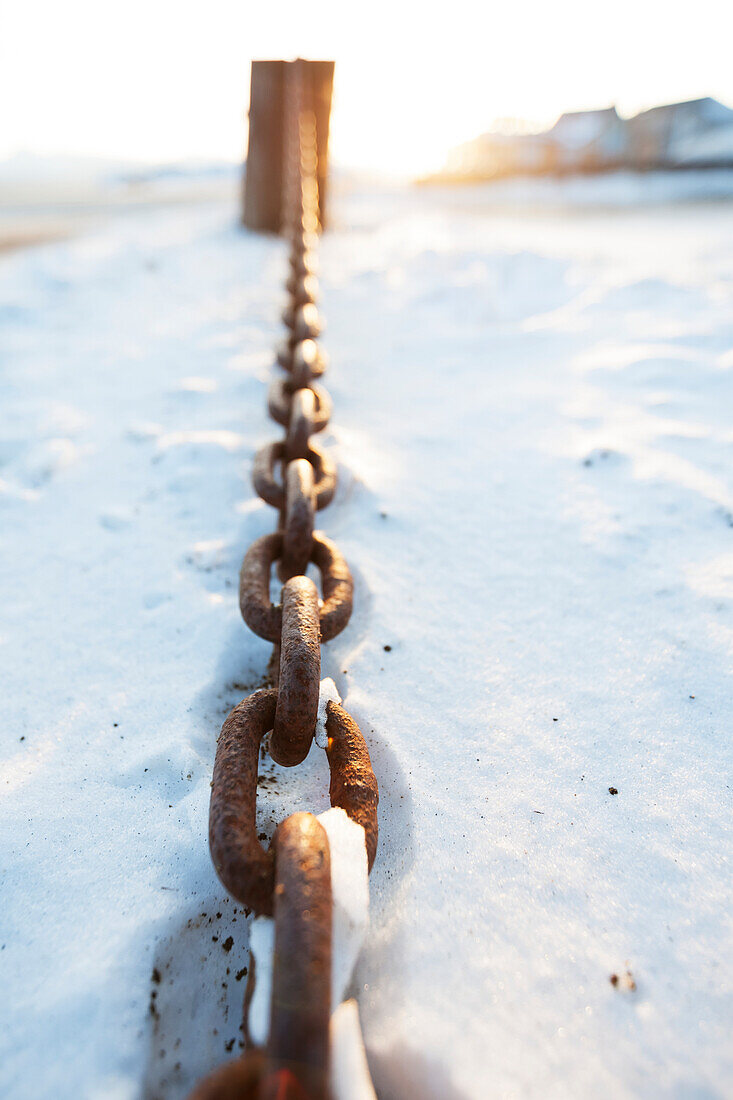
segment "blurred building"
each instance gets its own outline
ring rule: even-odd
[[[643,112],[628,120],[626,124],[628,135],[628,157],[633,166],[640,169],[671,168],[688,166],[711,167],[733,166],[733,111],[714,99],[707,97],[695,100],[659,106]]]
[[[594,172],[611,169],[621,165],[626,151],[625,123],[618,114],[614,106],[599,110],[564,113],[545,135],[550,148],[551,170],[559,174],[571,172]]]
[[[487,133],[450,151],[444,175],[472,179],[482,179],[522,175],[559,175],[602,172],[622,168],[641,171],[698,167],[733,167],[733,110],[711,98],[707,98],[659,106],[643,112],[630,119],[621,119],[615,107],[589,111],[569,112],[562,115],[550,130],[539,133]]]

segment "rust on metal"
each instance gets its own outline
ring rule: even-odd
[[[312,383],[325,372],[327,365],[327,357],[320,347],[314,340],[308,339],[297,343],[294,347],[289,369],[290,379],[294,389],[312,387]]]
[[[276,358],[278,365],[282,367],[286,371],[290,372],[292,367],[294,352],[297,343],[289,336],[278,344],[276,351]]]
[[[330,701],[327,705],[326,731],[328,736],[327,753],[330,771],[330,801],[332,806],[343,808],[352,819],[363,826],[365,831],[368,862],[368,870],[372,868],[378,844],[378,829],[377,808],[379,799],[378,786],[365,740],[355,720],[338,704]]]
[[[282,621],[277,702],[273,730],[270,740],[270,754],[277,763],[286,766],[293,766],[302,762],[307,755],[314,735],[318,710],[320,679],[320,637],[318,595],[314,582],[304,576],[294,576],[285,583],[282,590]]]
[[[270,383],[267,400],[269,416],[280,424],[287,427],[290,418],[293,395],[293,390],[289,378],[277,377]]]
[[[322,331],[322,322],[316,305],[310,301],[296,308],[294,319],[293,329],[296,339],[301,340],[318,337]]]
[[[297,306],[309,302],[316,302],[318,294],[318,281],[316,276],[310,273],[303,275],[297,275],[294,271],[287,280],[286,287],[292,301]]]
[[[310,443],[310,438],[314,431],[316,412],[316,396],[313,390],[307,388],[303,388],[295,391],[291,398],[289,419],[285,444],[287,457],[291,459],[304,456]]]
[[[283,1069],[263,1075],[260,1084],[258,1095],[258,1100],[312,1100],[311,1095],[306,1093],[299,1081],[289,1070]]]
[[[291,253],[289,262],[292,271],[300,275],[317,274],[319,269],[318,256],[316,250],[305,250]]]
[[[285,443],[286,455],[290,459],[306,456],[310,443],[311,435],[325,428],[330,418],[331,402],[325,391],[319,388],[299,388],[291,395],[290,412]]]
[[[293,404],[296,394],[300,391],[293,384],[291,378],[277,378],[271,383],[268,393],[268,411],[274,420],[285,427],[289,426],[293,413]],[[310,434],[318,433],[326,427],[329,421],[332,409],[332,403],[330,397],[324,389],[315,382],[309,386],[299,388],[308,390],[314,395],[312,412],[308,411]]]
[[[275,927],[270,1032],[266,1053],[266,1064],[261,1095],[263,1100],[276,1100],[279,1094],[272,1087],[290,1074],[301,1086],[309,1100],[328,1100],[329,1034],[331,987],[331,957],[332,911],[330,854],[326,831],[312,814],[296,813],[280,823],[273,842],[275,853]]]
[[[243,1057],[230,1061],[219,1067],[200,1082],[189,1096],[189,1100],[259,1100],[259,1088],[265,1065],[264,1051],[252,1050]]]
[[[257,451],[254,461],[252,478],[255,490],[261,498],[279,510],[285,508],[285,488],[275,478],[275,467],[285,461],[285,443],[281,441],[265,445]],[[324,508],[331,502],[335,491],[337,475],[335,466],[330,458],[314,444],[311,444],[305,457],[313,467],[315,504],[317,510]]]
[[[337,636],[346,626],[351,616],[353,605],[353,579],[345,559],[334,543],[321,532],[315,532],[314,537],[313,550],[311,559],[321,573],[322,603],[320,614],[321,637],[323,641],[328,641]]]
[[[327,358],[320,346],[314,340],[296,341],[292,334],[279,344],[276,353],[277,364],[290,374],[290,380],[296,388],[309,385],[311,381],[321,376],[325,371],[327,363]],[[306,380],[300,382],[296,380],[302,377]]]
[[[316,213],[312,211],[303,211],[295,227],[295,234],[301,237],[305,242],[310,238],[317,237],[320,231],[321,227]]]
[[[279,565],[279,577],[284,581],[291,577],[305,573],[312,552],[315,515],[314,477],[313,466],[305,459],[296,459],[288,464],[286,472],[286,496],[282,527],[283,535],[283,550]]]
[[[271,604],[269,592],[271,566],[282,555],[283,533],[279,531],[262,536],[253,543],[246,553],[240,573],[239,599],[242,616],[249,627],[259,636],[273,643],[279,643],[282,629],[282,606]],[[320,614],[321,639],[327,642],[341,632],[349,621],[353,605],[353,579],[345,560],[334,543],[321,532],[314,532],[311,560],[317,567],[321,575],[322,603]]]
[[[285,441],[286,453],[288,460],[299,457],[303,457],[310,443],[310,437],[313,433],[316,404],[315,395],[312,390],[305,388],[294,391],[291,401],[288,428]]]
[[[295,305],[291,303],[284,308],[281,314],[281,318],[286,327],[292,330],[295,328],[295,319],[296,309]]]
[[[311,253],[317,250],[318,244],[318,235],[316,232],[296,231],[292,234],[291,241],[291,248],[296,256],[302,256],[307,253]]]
[[[259,753],[262,737],[273,728],[278,693],[273,690],[263,690],[255,693],[238,704],[225,720],[218,742],[212,781],[209,821],[210,852],[217,874],[229,893],[239,901],[259,914],[271,915],[273,910],[274,865],[272,851],[266,851],[259,842],[255,819]]]
[[[293,337],[282,342],[278,348],[276,355],[278,364],[289,373],[289,380],[294,389],[308,386],[325,372],[327,365],[327,357],[317,342],[313,340],[296,341]]]

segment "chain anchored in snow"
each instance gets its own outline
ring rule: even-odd
[[[240,576],[240,606],[245,623],[257,634],[275,644],[271,664],[276,690],[260,690],[238,704],[226,719],[218,742],[210,807],[210,850],[217,873],[230,895],[259,915],[275,916],[274,951],[269,1038],[264,1051],[256,1049],[217,1070],[198,1086],[191,1100],[289,1100],[327,1100],[331,1001],[331,861],[328,837],[318,820],[310,814],[294,814],[279,825],[269,849],[262,847],[256,829],[256,798],[260,747],[269,732],[269,753],[279,765],[294,766],[305,760],[317,729],[320,693],[320,645],[345,629],[352,611],[353,580],[345,560],[333,542],[314,529],[315,513],[331,502],[336,484],[335,466],[310,438],[328,425],[332,400],[318,384],[327,362],[316,341],[323,327],[317,306],[316,252],[319,232],[316,118],[310,98],[306,62],[287,65],[284,224],[291,247],[287,306],[282,316],[289,333],[276,358],[285,375],[271,384],[268,401],[270,416],[286,430],[284,440],[263,447],[254,458],[253,483],[258,495],[280,512],[278,531],[258,539],[245,554]],[[357,723],[338,703],[326,703],[326,749],[330,772],[330,801],[363,828],[368,870],[376,854],[378,789],[365,742]],[[283,584],[280,604],[271,604],[270,577],[275,561]],[[322,599],[305,572],[310,561],[320,570]]]

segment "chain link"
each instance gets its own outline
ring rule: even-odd
[[[279,643],[282,628],[282,604],[272,605],[269,595],[272,563],[282,557],[284,538],[281,530],[256,540],[246,553],[241,570],[239,596],[242,616],[251,630],[259,636],[273,643]],[[320,532],[314,532],[310,559],[318,568],[321,574],[322,600],[320,610],[321,641],[327,641],[337,636],[346,626],[350,618],[353,604],[353,579],[344,558],[334,543]]]
[[[332,402],[326,390],[315,382],[302,386],[296,387],[291,379],[278,378],[271,383],[268,393],[268,411],[272,419],[290,430],[294,416],[303,416],[308,418],[308,434],[315,434],[322,431],[329,425],[332,409]],[[296,398],[299,394],[299,403],[296,411]]]
[[[256,824],[258,765],[263,738],[274,761],[292,767],[306,758],[316,731],[320,693],[320,644],[333,638],[347,626],[353,605],[353,578],[336,544],[314,528],[315,513],[332,502],[337,482],[336,466],[310,438],[328,427],[332,399],[316,381],[326,370],[326,359],[317,342],[323,327],[318,305],[317,254],[319,223],[317,128],[306,62],[297,61],[286,66],[286,122],[282,224],[290,245],[290,272],[286,285],[289,300],[282,317],[289,333],[277,352],[277,363],[286,374],[271,383],[267,405],[272,419],[285,429],[284,439],[262,447],[255,456],[252,479],[256,493],[279,512],[278,530],[256,540],[245,555],[240,574],[239,605],[247,626],[275,646],[272,665],[277,688],[255,692],[236,706],[225,720],[218,742],[213,775],[209,822],[210,853],[218,876],[230,895],[257,914],[276,918],[269,1044],[265,1052],[254,1050],[215,1071],[199,1085],[190,1100],[289,1100],[328,1100],[328,1084],[332,907],[329,846],[325,830],[311,814],[294,814],[279,825],[268,850],[259,841]],[[376,854],[378,789],[366,744],[355,721],[339,704],[328,702],[326,712],[327,756],[330,774],[329,800],[364,828],[368,869]],[[280,604],[272,604],[270,596],[272,566],[276,562],[283,585]],[[309,562],[316,566],[321,576],[321,594],[306,573]]]
[[[285,508],[285,486],[274,477],[277,464],[288,466],[285,459],[285,443],[280,441],[264,445],[255,455],[252,479],[255,490],[262,499],[274,507],[281,510]],[[311,443],[305,457],[313,469],[315,506],[318,511],[330,504],[335,491],[337,475],[335,466],[326,454],[315,445]]]
[[[314,489],[314,474],[312,465],[305,459],[295,459],[288,464],[286,474],[285,508],[282,516],[283,532],[283,553],[279,565],[280,579],[284,581],[296,575],[305,573],[313,550],[313,544],[316,501]]]
[[[269,747],[271,756],[279,765],[292,766],[301,763],[308,754],[317,720],[320,680],[320,639],[318,593],[314,582],[304,575],[296,575],[287,580],[282,589],[282,631],[280,641],[278,696],[273,730]]]
[[[275,927],[270,1029],[266,1073],[272,1082],[293,1077],[304,1089],[307,1096],[315,1098],[328,1096],[328,1026],[330,1017],[332,909],[330,853],[325,829],[310,813],[295,813],[279,825],[273,842],[276,854]],[[263,1099],[279,1095],[266,1087],[263,1091]]]

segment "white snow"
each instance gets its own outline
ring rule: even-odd
[[[367,738],[380,785],[380,847],[370,881],[370,924],[353,983],[374,1083],[380,1098],[716,1098],[730,1095],[730,670],[733,651],[733,207],[721,201],[675,203],[670,184],[659,207],[607,185],[520,195],[489,190],[356,192],[340,197],[320,265],[334,420],[323,441],[339,461],[340,489],[318,524],[340,545],[356,577],[356,606],[347,630],[324,648],[323,664]],[[276,521],[248,484],[255,447],[279,434],[266,415],[266,389],[280,324],[285,258],[281,242],[239,232],[233,203],[131,213],[84,237],[16,254],[0,262],[3,703],[2,914],[3,1004],[0,1093],[9,1100],[33,1097],[179,1100],[202,1074],[237,1053],[251,922],[219,886],[207,852],[207,814],[216,735],[229,708],[263,681],[270,648],[243,627],[236,600],[237,573],[245,548]],[[327,810],[328,768],[317,747],[302,767],[286,771],[266,760],[258,796],[263,834],[294,809]],[[688,198],[707,194],[690,176],[679,185]]]
[[[264,1045],[269,1034],[272,984],[272,963],[274,948],[274,923],[272,919],[260,916],[254,919],[251,926],[249,939],[251,953],[255,964],[256,982],[247,1018],[249,1033],[254,1043]]]
[[[335,1100],[377,1100],[369,1075],[369,1070],[361,1033],[357,1003],[353,998],[342,1003],[333,1015],[330,1024],[330,1051],[331,1057],[330,1070],[331,1090]]]
[[[321,681],[319,694],[317,719],[314,739],[317,746],[326,749],[328,739],[326,728],[328,702],[334,702],[339,704],[343,701],[332,678],[328,677]]]
[[[344,998],[367,931],[369,919],[369,895],[366,846],[363,827],[352,821],[343,809],[333,808],[318,816],[328,835],[330,853],[333,902],[332,949],[332,1007],[334,1011]]]

